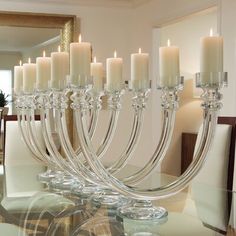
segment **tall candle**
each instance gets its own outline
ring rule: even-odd
[[[58,89],[60,89],[64,87],[66,79],[66,77],[69,73],[69,54],[66,52],[61,52],[59,46],[58,51],[59,52],[55,52],[51,53],[51,88]]]
[[[111,92],[114,91],[123,89],[124,83],[122,76],[123,58],[117,58],[116,55],[116,51],[113,58],[107,58],[106,63],[107,82],[107,90]]]
[[[51,59],[50,57],[46,57],[45,52],[43,53],[43,57],[37,57],[36,60],[36,88],[40,90],[46,90],[48,87],[48,82],[50,81],[51,75]]]
[[[140,52],[142,51],[141,50],[140,48],[138,53],[131,54],[131,78],[132,84],[134,89],[142,89],[147,87],[148,86],[149,74],[149,54]]]
[[[99,92],[103,90],[103,64],[98,62],[96,62],[96,57],[94,57],[94,62],[91,63],[91,75],[93,78],[93,87],[95,91]]]
[[[23,88],[23,65],[22,67],[21,62],[20,60],[20,65],[18,66],[14,66],[14,93],[17,94],[21,93]]]
[[[159,61],[160,81],[160,86],[169,87],[174,87],[179,84],[178,83],[179,80],[178,79],[180,75],[179,62],[179,48],[175,46],[170,46],[170,42],[168,39],[167,47],[160,47],[159,50]]]
[[[89,76],[90,76],[90,72],[91,54],[91,44],[87,42],[82,42],[81,38],[81,34],[78,41],[80,42],[75,42],[70,44],[70,74],[73,85],[74,84],[78,85],[82,82],[79,80],[85,80],[83,79]]]
[[[23,92],[26,93],[32,93],[34,91],[36,80],[36,65],[35,63],[31,63],[30,58],[28,62],[28,63],[23,64]]]
[[[200,41],[201,47],[201,53],[200,68],[200,72],[219,72],[223,72],[223,37],[219,36],[213,36],[213,33],[211,29],[210,36],[206,37],[202,37]],[[217,82],[218,77],[214,77],[213,75],[212,79],[207,73],[206,74],[202,76],[203,81],[201,82],[206,83],[212,83]],[[213,81],[210,80],[213,79]]]

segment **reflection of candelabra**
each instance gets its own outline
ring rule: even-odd
[[[134,112],[133,125],[129,140],[125,150],[115,162],[105,168],[101,161],[104,153],[109,146],[113,136],[121,107],[120,99],[123,89],[109,93],[109,107],[111,111],[111,115],[107,132],[105,138],[96,152],[91,142],[91,138],[94,132],[99,111],[101,108],[101,95],[104,93],[94,93],[92,88],[88,85],[81,87],[76,87],[72,86],[64,90],[44,92],[39,92],[35,94],[29,94],[18,96],[17,100],[19,127],[21,128],[22,134],[31,151],[42,161],[50,167],[62,171],[70,176],[76,176],[84,186],[84,182],[101,186],[101,182],[104,188],[111,188],[124,195],[137,200],[129,207],[120,208],[120,214],[128,217],[145,219],[161,217],[167,213],[164,209],[152,207],[150,201],[171,195],[183,189],[189,182],[199,171],[205,159],[211,140],[213,136],[216,123],[217,113],[221,106],[220,100],[221,96],[218,90],[224,85],[226,77],[226,73],[212,73],[208,75],[215,78],[217,77],[218,83],[211,85],[202,83],[201,78],[202,74],[198,74],[198,85],[204,88],[203,98],[204,102],[202,106],[204,111],[204,127],[201,142],[197,151],[193,162],[184,174],[168,185],[150,189],[141,188],[136,185],[149,176],[164,158],[170,142],[174,124],[175,112],[178,106],[178,97],[177,93],[181,86],[181,80],[175,88],[162,87],[162,104],[164,119],[160,141],[151,159],[140,169],[133,174],[120,179],[116,178],[115,174],[119,172],[127,163],[137,145],[142,124],[143,111],[145,107],[148,93],[148,89],[134,90],[133,105]],[[80,140],[81,149],[74,150],[68,136],[65,113],[68,108],[68,100],[67,95],[69,91],[73,91],[71,98],[72,102],[71,107],[74,111],[76,126],[76,130]],[[43,149],[38,142],[35,133],[35,111],[37,107],[40,111],[42,130],[43,136],[50,156]],[[50,117],[50,112],[54,112],[54,122],[59,136],[60,142],[66,157],[65,159],[58,150],[53,138]],[[91,111],[91,119],[89,123],[90,127],[88,129],[88,111]],[[86,161],[82,158],[85,157]]]

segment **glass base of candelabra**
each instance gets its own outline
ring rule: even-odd
[[[159,236],[159,234],[148,232],[136,232],[138,233],[133,233],[129,235],[131,236]]]
[[[40,182],[44,183],[48,183],[54,178],[58,175],[58,172],[50,169],[46,170],[48,171],[38,174],[37,178]]]
[[[162,207],[157,207],[153,206],[151,201],[141,200],[136,200],[133,204],[128,206],[124,206],[118,209],[118,217],[122,218],[126,218],[134,220],[147,220],[162,221],[166,219],[167,219],[168,213],[166,209]]]
[[[101,191],[101,187],[100,187],[97,185],[89,183],[85,183],[85,184],[82,189],[77,187],[76,183],[72,188],[71,190],[72,194],[74,194],[79,197],[85,199],[89,198],[95,193]]]
[[[70,175],[63,174],[51,179],[51,181],[49,183],[49,188],[54,191],[70,191],[72,190],[75,185],[77,187],[75,188],[82,190],[84,183],[79,181],[78,179]]]
[[[124,230],[124,235],[135,236],[159,236],[160,230],[161,229],[160,226],[166,223],[168,219],[166,217],[156,221],[142,221],[138,220],[126,219],[123,218],[121,222],[122,222]],[[118,220],[119,222],[119,219]]]
[[[105,206],[111,208],[118,208],[126,205],[131,204],[131,199],[125,197],[120,194],[109,189],[103,189],[103,190],[93,195],[92,199],[92,203],[96,206]]]

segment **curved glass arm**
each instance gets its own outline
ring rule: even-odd
[[[45,141],[48,151],[56,164],[62,171],[66,171],[66,173],[70,175],[73,173],[74,173],[74,169],[70,166],[69,166],[67,161],[66,161],[58,150],[58,148],[54,141],[52,134],[52,132],[50,120],[50,109],[47,109],[43,112],[42,110],[41,116],[42,130],[43,128],[44,137]]]
[[[22,136],[25,143],[29,149],[34,155],[37,161],[42,162],[48,166],[52,169],[54,168],[54,164],[51,162],[49,157],[45,151],[43,151],[41,147],[39,148],[38,142],[35,142],[35,136],[36,132],[32,131],[31,123],[30,122],[35,119],[34,118],[34,111],[36,107],[34,96],[30,95],[27,95],[23,96],[19,96],[16,101],[17,113],[18,126],[20,130]]]
[[[113,139],[117,125],[119,116],[119,111],[116,111],[112,110],[110,119],[109,120],[108,130],[107,130],[106,134],[98,148],[97,153],[98,158],[102,158],[105,153],[109,147]]]
[[[175,114],[178,107],[178,95],[177,93],[180,88],[181,90],[181,86],[170,90],[165,88],[162,89],[162,104],[164,116],[164,121],[161,134],[158,145],[151,158],[144,167],[139,170],[133,174],[129,176],[124,178],[123,181],[124,182],[129,185],[130,184],[137,184],[142,181],[150,175],[154,169],[160,165],[165,156],[170,145],[172,136],[173,134],[175,118]],[[137,103],[138,108],[142,107],[144,103],[142,98],[140,102],[139,100]]]
[[[98,184],[98,180],[95,174],[93,173],[82,164],[79,156],[77,156],[77,160],[75,161],[76,160],[72,157],[75,155],[74,150],[70,141],[67,128],[65,113],[65,110],[61,109],[60,113],[56,114],[56,123],[60,140],[63,150],[64,151],[69,162],[75,171],[78,176],[83,178],[87,181],[94,184]]]
[[[54,168],[56,167],[61,170],[66,170],[67,173],[71,173],[73,171],[70,167],[69,169],[66,162],[63,158],[59,152],[57,146],[54,141],[52,134],[52,132],[50,120],[50,112],[53,111],[49,93],[40,93],[37,99],[38,105],[40,112],[40,117],[42,130],[43,138],[44,138],[45,144],[50,155],[50,159],[54,164]]]
[[[125,195],[131,196],[132,198],[139,199],[153,200],[169,196],[174,194],[186,187],[186,186],[195,176],[201,168],[204,162],[212,140],[215,131],[217,120],[217,115],[218,111],[221,107],[220,100],[222,96],[219,92],[219,88],[211,87],[206,87],[203,96],[204,102],[202,106],[204,110],[204,129],[202,133],[201,141],[198,149],[195,155],[194,159],[186,171],[179,177],[174,181],[166,185],[154,188],[142,188],[134,186],[128,185],[116,178],[110,173],[106,169],[97,157],[93,149],[93,147],[88,135],[87,134],[87,129],[84,115],[85,109],[81,103],[83,109],[80,109],[80,114],[76,120],[76,124],[83,152],[89,164],[95,173],[101,178],[103,178],[106,183],[115,190]]]
[[[49,151],[53,156],[55,160],[61,167],[66,169],[69,174],[73,174],[80,178],[81,177],[89,182],[101,185],[101,180],[98,181],[98,179],[95,174],[88,169],[83,167],[85,166],[79,164],[75,166],[75,162],[72,156],[76,154],[75,153],[69,138],[65,113],[65,111],[68,105],[67,102],[68,100],[65,93],[62,91],[53,91],[51,95],[50,104],[49,108],[45,107],[46,116],[43,118],[47,121],[42,120],[43,126],[46,133],[45,139],[48,146]],[[51,134],[51,130],[49,118],[49,113],[50,109],[54,109],[55,113],[55,122],[56,128],[58,132],[59,137],[61,146],[66,155],[66,160],[61,156],[52,140]]]
[[[113,174],[116,174],[127,164],[129,159],[131,158],[134,151],[137,146],[140,136],[142,128],[143,120],[143,111],[146,107],[146,105],[148,97],[149,90],[148,88],[144,88],[134,92],[133,103],[132,105],[135,111],[134,116],[132,131],[128,142],[126,147],[124,151],[115,163],[113,163],[111,167],[110,166],[108,170]]]
[[[98,119],[98,111],[100,110],[96,109],[92,109],[90,110],[91,114],[91,118],[90,119],[88,131],[91,138],[93,138],[97,125]],[[75,151],[75,155],[79,155],[81,153],[81,149],[80,147]],[[91,101],[91,107],[93,107],[94,101]],[[95,99],[94,99],[95,101],[97,100]],[[99,96],[98,97],[99,99]]]
[[[120,94],[117,94],[117,95],[113,97],[111,96],[109,97],[108,102],[109,106],[111,109],[111,113],[110,115],[108,128],[105,136],[101,142],[98,148],[97,153],[98,158],[102,158],[109,147],[113,139],[116,129],[118,121],[119,115],[119,110],[121,109],[113,109],[114,104],[118,105],[119,107],[120,103]],[[96,111],[99,112],[101,108],[101,101],[100,96],[95,96],[95,98],[92,104],[91,103],[91,108]],[[72,102],[78,92],[76,90],[74,96],[72,96]],[[86,166],[88,166],[86,160],[82,163]],[[77,111],[75,108],[74,111],[75,117],[77,112]],[[76,100],[73,101],[76,102]]]
[[[102,158],[104,154],[110,145],[114,135],[116,128],[118,120],[119,114],[119,109],[115,109],[120,106],[120,102],[119,95],[114,94],[116,96],[110,96],[109,101],[109,105],[111,108],[111,116],[107,132],[105,136],[98,149],[97,154],[98,158]],[[141,112],[137,112],[134,119],[135,120],[129,141],[125,150],[119,159],[112,165],[113,171],[120,171],[116,167],[122,168],[127,162],[128,158],[132,152],[134,148],[140,134],[141,126],[140,127],[141,122],[140,122]],[[70,161],[72,165],[76,168],[75,164],[78,165],[74,162],[80,161],[79,166],[81,168],[82,163],[85,167],[89,165],[85,162],[81,163],[81,158],[76,156],[73,149],[69,139],[68,138],[68,132],[65,123],[65,115],[62,111],[62,118],[61,122],[64,124],[60,124],[60,120],[58,120],[58,127],[62,127],[59,129],[62,130],[63,136],[59,137],[62,139],[62,145],[65,150],[67,157]],[[92,107],[95,112],[98,112],[100,109],[100,98],[96,99],[96,103]],[[77,90],[72,97],[73,102],[78,97]],[[74,106],[74,116],[77,112],[76,105],[72,105]],[[140,99],[143,101],[143,94]],[[146,100],[146,91],[144,94]],[[141,105],[139,104],[134,106]]]
[[[25,117],[24,111],[22,109],[21,111],[17,110],[17,114],[18,126],[20,130],[20,132],[23,138],[24,142],[27,146],[28,148],[32,153],[36,159],[37,161],[45,163],[45,160],[43,160],[41,155],[40,154],[31,142],[29,136],[29,134],[27,128]]]
[[[152,172],[152,170],[159,166],[162,161],[163,160],[170,145],[173,133],[175,120],[175,111],[171,110],[164,110],[164,122],[162,128],[161,136],[159,142],[155,151],[151,158],[144,167],[132,175],[124,178],[123,181],[127,184],[136,184],[142,181],[149,176]]]
[[[83,112],[82,111],[77,123],[76,124],[79,131],[80,136],[80,140],[82,143],[82,149],[84,154],[88,161],[88,162],[95,173],[102,178],[114,189],[122,194],[130,196],[134,198],[139,199],[153,200],[168,196],[182,190],[193,178],[198,172],[201,168],[205,160],[205,157],[210,145],[215,129],[216,125],[217,115],[215,111],[208,111],[206,117],[204,121],[206,127],[202,134],[202,145],[199,149],[194,158],[194,160],[184,174],[171,183],[157,188],[149,189],[143,189],[136,187],[127,185],[110,174],[104,167],[100,161],[96,156],[91,143],[87,134],[87,130],[82,127],[86,127],[86,125]]]
[[[35,123],[35,119],[34,110],[30,110],[32,111],[27,111],[26,114],[27,127],[29,134],[29,138],[30,136],[31,143],[40,154],[41,158],[45,158],[44,159],[48,165],[53,166],[55,169],[55,163],[51,158],[46,152],[46,149],[42,147],[42,146],[39,141],[39,137],[37,135],[37,131]]]
[[[95,180],[97,184],[98,179],[95,174],[89,169],[87,164],[83,157],[81,156],[76,155],[76,154],[69,139],[68,132],[66,124],[65,114],[62,109],[61,112],[61,118],[57,119],[57,124],[61,141],[62,146],[65,152],[68,159],[75,169],[79,167],[79,172],[83,175],[86,180],[94,183]],[[101,144],[97,153],[99,154],[99,158],[101,158],[103,154],[107,149],[112,139],[116,129],[118,119],[119,111],[113,109],[112,111],[108,129],[106,135]],[[101,100],[99,96],[94,97],[96,98],[93,103],[93,106],[95,113],[96,118],[101,107]],[[71,96],[72,100],[76,100],[81,95],[79,95],[76,90],[75,93]],[[78,113],[77,112],[77,107],[73,105],[74,114]],[[86,100],[84,95],[83,99],[85,99],[83,101],[86,105]],[[98,181],[101,182],[101,180]]]

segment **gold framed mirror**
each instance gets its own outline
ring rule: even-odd
[[[8,60],[6,56],[8,52],[11,55],[16,51],[21,51],[17,48],[11,49],[8,51],[8,47],[4,46],[4,42],[8,43],[13,37],[17,38],[18,37],[15,31],[21,31],[21,40],[27,39],[29,42],[29,38],[37,38],[36,33],[40,30],[46,30],[49,34],[51,31],[51,37],[53,36],[52,31],[58,30],[58,34],[56,44],[61,46],[62,51],[69,51],[69,47],[71,42],[75,40],[79,33],[79,21],[75,15],[46,14],[40,13],[11,12],[0,11],[0,28],[2,28],[1,34],[4,35],[4,33],[10,29],[11,34],[2,39],[2,41],[0,37],[0,50],[4,55],[2,56],[2,60]],[[71,109],[67,113],[68,127],[71,140],[73,139],[73,115]],[[41,50],[33,53],[37,56],[41,55],[42,47]],[[12,71],[13,76],[13,61],[8,69]],[[46,40],[45,38],[40,41],[38,39],[37,44],[39,41],[41,46],[43,46],[42,42]],[[18,42],[15,39],[11,46],[13,45],[17,45]],[[26,57],[21,55],[21,57],[24,61]],[[28,31],[28,37],[24,34]],[[29,49],[33,44],[29,45]],[[14,77],[12,76],[12,82]],[[52,50],[49,50],[50,53]]]
[[[63,15],[51,14],[33,13],[11,12],[6,12],[0,11],[0,26],[11,26],[18,27],[41,28],[45,28],[60,29],[61,33],[61,46],[63,50],[68,51],[70,42],[74,41],[75,38],[78,34],[79,29],[78,26],[77,20],[75,15]]]

